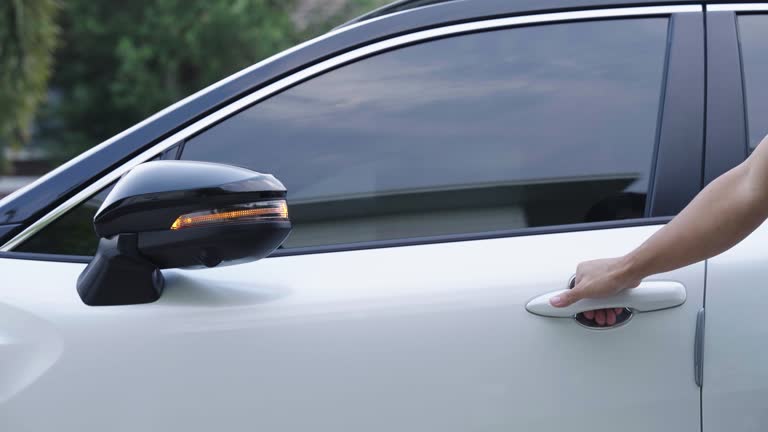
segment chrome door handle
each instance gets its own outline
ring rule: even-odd
[[[614,296],[596,299],[583,299],[565,308],[556,308],[550,304],[550,299],[568,290],[560,290],[539,296],[527,303],[526,308],[530,313],[547,317],[572,317],[580,313],[592,310],[616,308],[627,308],[636,312],[647,312],[672,308],[683,304],[686,299],[686,291],[684,285],[678,282],[666,281],[650,281],[641,283],[638,287],[625,290]]]

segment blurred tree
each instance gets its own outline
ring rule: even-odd
[[[5,170],[4,145],[18,146],[29,138],[31,123],[39,104],[45,96],[51,67],[53,49],[56,41],[57,29],[55,22],[57,7],[57,0],[3,0],[0,4],[0,174]]]
[[[395,0],[348,0],[334,3],[340,3],[337,7],[331,8],[325,8],[324,5],[330,0],[303,0],[308,3],[314,4],[314,8],[310,7],[309,11],[312,16],[301,28],[302,38],[307,39],[326,32],[350,20],[374,9],[389,3]]]
[[[61,14],[62,40],[56,55],[58,67],[50,85],[54,94],[40,122],[41,136],[61,159],[67,158],[110,137],[161,109],[206,86],[297,42],[289,14],[295,0],[136,0],[125,2],[80,0],[65,0]]]
[[[61,162],[127,128],[163,108],[208,85],[283,49],[327,30],[387,0],[347,0],[330,2],[326,0],[137,0],[126,2],[82,0],[62,0],[60,45],[56,53],[57,67],[51,82],[51,97],[38,121],[39,139],[51,152],[55,162]],[[305,26],[298,28],[292,15],[303,2],[312,3]],[[331,2],[342,6],[329,9]],[[322,13],[325,7],[332,13]]]

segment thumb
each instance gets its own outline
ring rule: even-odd
[[[561,308],[569,306],[574,303],[584,298],[584,293],[582,289],[575,288],[573,289],[567,290],[560,294],[550,298],[550,302],[553,306]]]

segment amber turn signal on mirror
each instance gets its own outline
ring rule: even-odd
[[[288,221],[288,208],[285,200],[271,200],[273,201],[255,202],[233,206],[226,208],[195,212],[182,215],[177,218],[171,226],[171,230],[177,230],[192,227],[229,223],[284,220]]]

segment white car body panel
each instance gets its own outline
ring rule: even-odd
[[[768,304],[768,224],[764,224],[751,235],[732,249],[710,260],[707,269],[707,288],[704,354],[704,380],[702,391],[703,420],[708,430],[763,431],[768,430],[768,322],[764,319]]]
[[[622,326],[611,330],[589,330],[569,318],[546,318],[526,312],[525,305],[532,298],[564,287],[579,261],[624,253],[652,234],[658,227],[638,227],[272,258],[245,265],[193,271],[166,270],[167,290],[156,304],[88,308],[77,295],[74,283],[84,264],[0,259],[0,322],[0,431],[210,431],[214,430],[329,431],[511,431],[590,431],[604,426],[625,431],[700,431],[700,392],[694,381],[693,350],[696,316],[703,299],[704,263],[647,279],[679,282],[686,287],[687,299],[680,307],[639,314]]]

